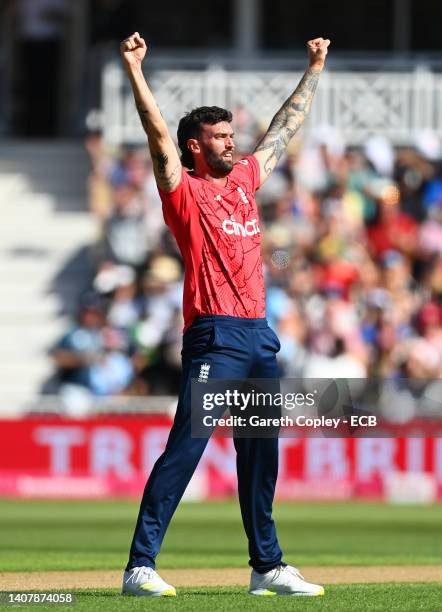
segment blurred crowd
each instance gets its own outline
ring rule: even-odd
[[[312,130],[307,138],[294,140],[284,159],[256,195],[260,209],[267,296],[267,318],[281,339],[279,362],[285,377],[381,378],[392,383],[407,379],[436,379],[442,377],[442,156],[441,145],[431,132],[417,135],[414,147],[394,149],[383,137],[372,137],[360,148],[349,148],[336,130],[325,127]],[[100,240],[93,248],[95,278],[89,292],[80,301],[77,321],[53,350],[61,391],[66,397],[123,395],[177,394],[179,381],[182,321],[181,306],[183,268],[176,244],[165,225],[147,148],[125,147],[115,151],[107,148],[98,133],[91,133],[85,142],[92,166],[89,181],[90,208],[100,227]],[[237,143],[238,158],[250,152],[250,143],[259,138],[259,128]],[[247,136],[246,121],[242,113],[240,130]]]

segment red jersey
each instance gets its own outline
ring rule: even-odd
[[[177,188],[169,193],[159,190],[163,206],[164,219],[175,237],[184,260],[185,270],[183,302],[183,308],[186,330],[197,315],[225,315],[247,318],[265,317],[265,291],[262,266],[261,241],[258,212],[254,194],[260,185],[260,169],[256,158],[249,156],[235,163],[224,187],[182,171],[182,178]]]

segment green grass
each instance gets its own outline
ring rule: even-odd
[[[330,504],[282,503],[274,506],[280,542],[285,553],[285,560],[299,566],[318,565],[442,564],[442,506],[394,506],[351,502]],[[0,571],[64,570],[77,569],[121,569],[125,564],[138,508],[138,504],[127,501],[30,501],[0,500]],[[236,501],[222,503],[182,504],[173,520],[158,561],[158,568],[243,567],[247,565],[247,548]]]
[[[441,586],[434,583],[414,584],[339,585],[328,587],[324,597],[312,598],[284,597],[260,598],[250,596],[238,588],[196,589],[182,589],[176,598],[143,598],[121,597],[116,590],[77,591],[77,600],[74,606],[48,606],[40,605],[35,609],[52,611],[56,609],[71,610],[75,612],[128,611],[134,612],[143,610],[180,611],[210,610],[212,612],[270,610],[274,612],[281,610],[305,611],[314,610],[341,612],[349,611],[412,612],[423,610],[427,612],[441,611]]]

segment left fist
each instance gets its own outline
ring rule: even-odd
[[[310,67],[317,70],[322,70],[325,63],[325,59],[328,52],[328,48],[330,44],[330,39],[317,38],[307,42],[307,46],[309,59]]]

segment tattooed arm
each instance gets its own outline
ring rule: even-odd
[[[143,128],[147,135],[149,147],[152,159],[155,177],[158,187],[167,192],[174,191],[180,182],[182,169],[178,153],[165,122],[144,77],[141,66],[146,53],[147,47],[143,38],[136,32],[121,43],[120,50],[131,84],[136,106]]]
[[[288,143],[303,123],[309,111],[325,61],[330,40],[320,38],[307,42],[310,65],[295,91],[285,102],[272,120],[269,129],[260,142],[253,153],[260,165],[260,185],[266,180],[273,170],[287,147]]]

